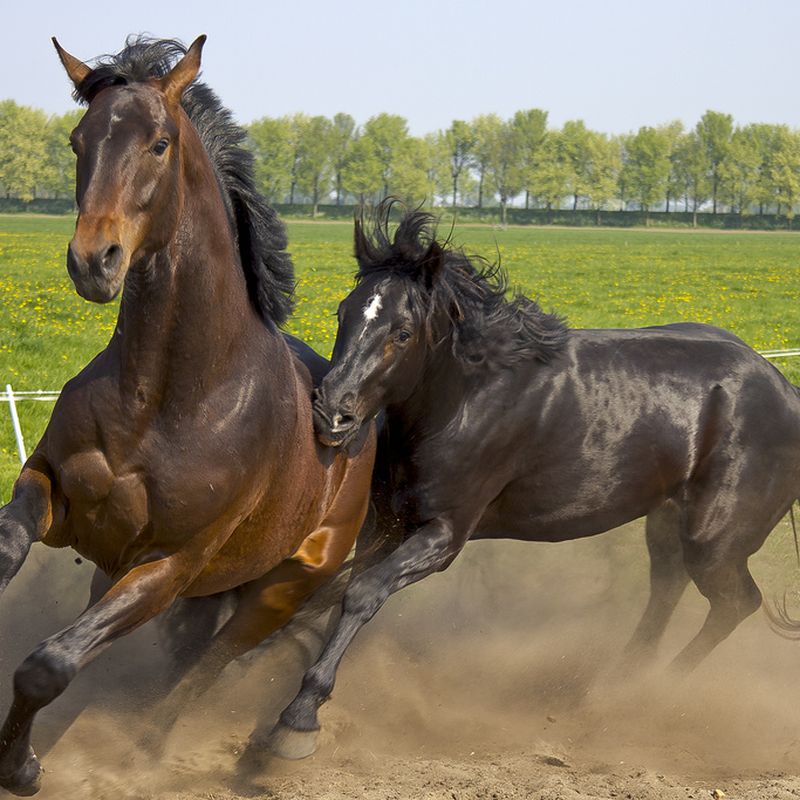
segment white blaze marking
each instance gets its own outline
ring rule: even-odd
[[[364,309],[364,317],[368,322],[374,320],[382,306],[382,299],[380,293],[376,292],[372,297],[367,305]]]

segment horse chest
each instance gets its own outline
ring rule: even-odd
[[[142,474],[133,471],[119,472],[114,471],[103,453],[98,450],[87,450],[72,455],[61,463],[58,473],[61,491],[66,500],[67,513],[59,544],[70,544],[79,552],[105,568],[111,568],[128,545],[143,533],[149,522],[148,492]]]

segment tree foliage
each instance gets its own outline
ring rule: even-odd
[[[248,144],[255,155],[257,187],[273,203],[302,203],[315,215],[321,202],[376,202],[388,195],[397,195],[410,203],[497,206],[505,222],[507,208],[515,203],[555,210],[566,207],[601,210],[616,208],[683,210],[696,214],[707,207],[741,215],[771,213],[792,217],[800,203],[800,133],[784,125],[762,124],[736,125],[730,115],[708,110],[688,132],[680,122],[644,127],[634,133],[614,137],[589,129],[582,120],[567,121],[561,128],[549,127],[547,111],[535,108],[518,111],[505,121],[495,114],[482,114],[471,120],[455,120],[444,131],[413,137],[403,116],[381,113],[360,125],[346,112],[330,118],[303,114],[254,120],[247,128]],[[79,121],[81,110],[49,118],[41,111],[7,100],[0,102],[0,190],[5,196],[28,200],[43,197],[65,198],[74,194],[74,157],[68,145],[69,133]]]

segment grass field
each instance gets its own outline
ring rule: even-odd
[[[800,345],[800,305],[797,301],[800,284],[800,236],[793,234],[736,234],[650,231],[511,228],[500,230],[485,226],[458,226],[453,237],[469,251],[494,259],[499,255],[515,287],[538,298],[546,309],[561,311],[575,327],[629,327],[685,320],[709,322],[733,331],[757,348],[770,349]],[[112,333],[117,307],[92,305],[77,296],[65,272],[65,250],[75,222],[69,217],[0,216],[0,387],[10,382],[17,390],[58,389],[103,347]],[[298,276],[297,311],[288,328],[325,354],[330,353],[336,328],[336,303],[352,287],[351,225],[339,223],[292,223],[288,227]],[[0,499],[6,500],[19,467],[6,405],[0,405]],[[40,435],[51,411],[51,404],[27,402],[18,406],[29,450]],[[793,382],[800,383],[800,360],[777,362]]]

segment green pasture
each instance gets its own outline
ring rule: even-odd
[[[515,287],[538,298],[545,309],[561,311],[575,327],[643,326],[681,320],[697,320],[729,328],[760,350],[800,345],[800,305],[797,301],[800,281],[800,236],[795,234],[721,233],[523,228],[496,229],[490,226],[456,226],[452,237],[467,249],[492,260],[499,256]],[[65,272],[65,250],[74,224],[71,217],[0,216],[0,388],[10,382],[16,390],[58,389],[102,348],[112,333],[117,305],[96,306],[77,297]],[[351,225],[347,223],[293,223],[289,223],[290,243],[298,274],[297,310],[288,328],[328,355],[335,335],[337,302],[352,286]],[[6,403],[0,405],[0,499],[7,499],[19,467]],[[44,402],[22,402],[19,411],[29,450],[41,434],[52,406]],[[800,358],[776,363],[796,383],[800,383]],[[442,222],[443,236],[450,232],[450,222]]]

